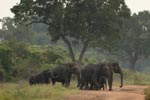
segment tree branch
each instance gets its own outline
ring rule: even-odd
[[[73,51],[72,46],[69,40],[62,34],[61,33],[61,37],[63,41],[64,41],[68,48],[70,55],[70,56],[72,60],[72,62],[73,62],[77,61],[75,60],[75,56]]]
[[[86,40],[84,43],[82,50],[79,56],[79,60],[78,58],[79,62],[81,62],[86,51],[88,47],[89,40]]]

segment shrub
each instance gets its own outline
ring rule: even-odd
[[[144,93],[146,96],[145,95],[145,100],[150,100],[150,87],[146,88],[148,89],[145,89]]]

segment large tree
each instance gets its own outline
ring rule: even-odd
[[[150,13],[147,11],[142,11],[144,12],[140,12],[137,14],[133,14],[130,19],[122,21],[125,23],[122,26],[122,33],[123,33],[119,42],[116,49],[114,49],[118,51],[120,57],[125,59],[125,60],[129,62],[129,70],[134,71],[136,71],[136,65],[138,61],[139,60],[144,59],[148,57],[149,57],[150,53],[150,21]]]
[[[121,24],[121,22],[120,18],[123,17],[129,17],[130,13],[130,11],[127,7],[124,1],[125,0],[21,0],[21,2],[13,7],[11,10],[15,15],[15,18],[17,22],[26,22],[26,24],[37,23],[43,23],[48,25],[48,29],[49,33],[52,38],[53,41],[57,41],[61,39],[62,39],[67,46],[71,57],[72,61],[76,61],[72,43],[72,41],[77,41],[82,43],[83,45],[78,60],[82,61],[84,55],[90,43],[94,40],[104,40],[108,39],[113,36],[113,39],[117,38],[117,37],[119,33],[119,24]]]
[[[0,19],[0,21],[2,24],[2,29],[0,29],[0,37],[1,41],[6,41],[15,40],[19,41],[28,42],[30,41],[31,37],[33,34],[33,32],[27,27],[25,27],[27,26],[23,24],[17,25],[15,25],[14,19],[9,17],[5,17],[2,19]]]

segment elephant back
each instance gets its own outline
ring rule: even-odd
[[[110,70],[109,69],[108,64],[104,63],[98,64],[99,66],[99,75],[102,76],[108,76],[110,74]]]

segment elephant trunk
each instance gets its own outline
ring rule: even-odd
[[[121,83],[120,88],[123,87],[123,73],[121,71],[120,75],[121,79]]]
[[[79,72],[75,75],[77,75],[77,81],[78,79],[77,87],[79,87],[80,83],[80,81],[81,73]]]

